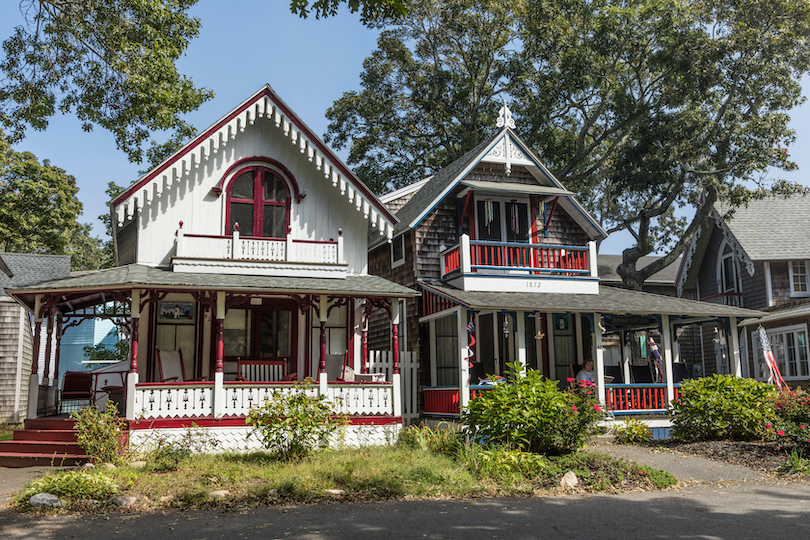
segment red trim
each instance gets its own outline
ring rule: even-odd
[[[554,202],[544,225],[544,230],[547,231],[555,210],[556,210],[559,198],[560,197],[555,197]]]
[[[268,164],[278,168],[287,178],[290,182],[293,189],[293,194],[298,204],[306,195],[301,193],[297,181],[294,176],[285,165],[275,159],[264,156],[252,156],[238,161],[229,167],[212,191],[219,197],[223,190],[226,179],[234,179],[239,176],[233,172],[246,164],[252,162],[258,162]],[[246,169],[254,166],[247,165]]]
[[[254,196],[251,200],[232,197],[231,192],[234,183],[230,182],[227,189],[226,214],[225,218],[226,228],[226,237],[234,232],[230,230],[231,216],[231,207],[233,202],[253,205],[252,228],[250,233],[243,236],[245,238],[256,238],[266,239],[270,238],[285,239],[290,230],[291,212],[291,206],[290,187],[284,178],[268,167],[256,165],[257,166],[247,166],[238,170],[231,179],[236,179],[248,172],[254,172]],[[285,207],[285,220],[284,235],[275,237],[265,237],[256,232],[263,233],[264,209],[267,206]],[[265,201],[263,196],[264,192],[263,185],[267,174],[280,181],[283,185],[285,190],[286,202],[282,203],[271,201]]]
[[[263,97],[268,97],[297,128],[319,149],[324,156],[328,156],[332,164],[336,168],[353,184],[355,189],[363,194],[374,206],[379,214],[385,217],[390,223],[397,223],[397,220],[377,198],[353,173],[349,171],[337,156],[321,142],[319,138],[286,106],[270,87],[266,86],[240,106],[192,141],[115,199],[112,203],[113,207],[117,206],[198,146],[203,141],[254,104]]]
[[[129,430],[154,429],[163,429],[197,427],[207,428],[214,427],[240,427],[245,425],[245,416],[238,416],[236,417],[225,417],[218,419],[208,417],[202,418],[183,418],[163,419],[137,420],[129,421]],[[403,423],[402,417],[386,416],[349,416],[349,425],[394,425]]]

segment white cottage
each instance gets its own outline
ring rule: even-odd
[[[370,238],[389,240],[397,220],[280,98],[267,85],[126,190],[110,205],[117,267],[8,292],[35,315],[35,341],[40,340],[41,321],[65,316],[91,305],[117,303],[130,320],[131,360],[119,368],[122,382],[115,384],[108,368],[104,388],[94,383],[93,392],[104,391],[123,401],[133,443],[157,431],[180,432],[193,424],[214,430],[229,448],[245,449],[256,437],[246,442],[245,414],[275,391],[289,392],[295,382],[314,379],[312,391],[325,395],[350,417],[354,442],[381,440],[400,428],[407,407],[412,415],[416,407],[403,403],[403,368],[416,360],[397,345],[397,302],[419,294],[411,289],[367,273],[367,245]],[[366,321],[374,311],[384,312],[391,325],[389,353],[366,350]],[[31,375],[30,394],[39,392],[36,378]],[[34,419],[39,413],[33,404],[27,416]]]

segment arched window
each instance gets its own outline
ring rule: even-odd
[[[286,182],[271,169],[263,167],[250,167],[239,172],[228,188],[228,218],[229,228],[226,234],[231,234],[234,229],[234,225],[238,223],[240,235],[245,236],[272,238],[285,238],[289,227],[290,194]]]
[[[720,259],[720,293],[738,293],[738,273],[733,251],[729,243],[724,241]]]

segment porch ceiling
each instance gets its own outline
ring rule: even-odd
[[[557,312],[573,312],[648,315],[657,315],[661,314],[691,317],[730,317],[747,318],[764,316],[764,312],[731,306],[696,301],[600,285],[599,294],[573,294],[551,293],[465,291],[432,282],[427,282],[420,285],[425,289],[446,297],[468,308],[478,310],[507,310]]]
[[[97,296],[100,292],[137,289],[158,289],[176,291],[223,291],[262,294],[322,294],[359,297],[419,297],[419,292],[377,276],[368,275],[339,278],[274,277],[173,272],[169,269],[134,264],[77,275],[67,278],[14,289],[7,289],[7,293],[31,309],[36,295],[42,293],[61,293],[70,297],[71,302],[80,301],[81,297]]]

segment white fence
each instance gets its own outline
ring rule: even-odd
[[[417,376],[419,364],[417,352],[401,352],[399,356],[399,364],[401,380],[401,391],[403,406],[403,417],[406,423],[420,418],[417,406]],[[393,357],[391,351],[368,351],[368,371],[374,373],[384,373],[386,381],[391,381],[393,372]]]

